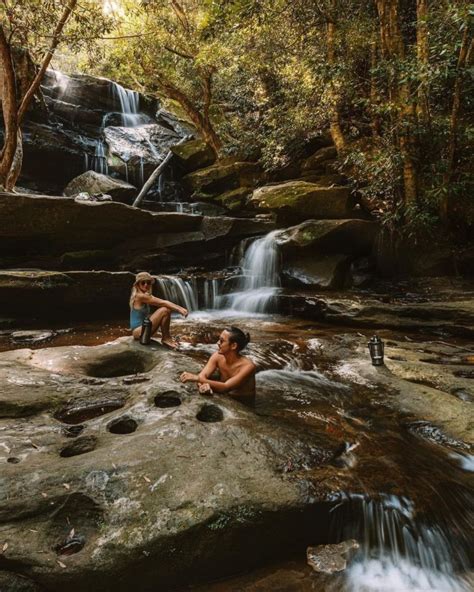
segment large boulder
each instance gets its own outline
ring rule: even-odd
[[[264,175],[259,165],[251,162],[242,162],[220,163],[219,162],[211,166],[191,173],[183,177],[183,183],[189,194],[202,194],[217,195],[223,192],[242,187],[254,187],[263,179]]]
[[[174,155],[179,164],[185,172],[189,173],[199,169],[207,167],[213,164],[216,160],[216,155],[213,149],[205,142],[201,140],[192,140],[178,145],[176,145],[171,148]]]
[[[309,252],[313,253],[342,253],[355,256],[368,254],[372,251],[379,227],[376,222],[356,219],[343,219],[339,220],[308,220],[298,225],[286,229],[279,232],[276,239],[283,253],[287,256],[293,253]]]
[[[195,371],[198,365],[180,352],[170,352],[158,344],[146,348],[128,338],[96,347],[66,347],[35,351],[19,350],[0,354],[3,384],[0,390],[0,423],[5,456],[0,483],[2,538],[3,580],[20,567],[26,590],[89,592],[124,592],[134,588],[146,592],[230,574],[282,554],[303,551],[309,540],[314,544],[325,542],[330,519],[327,485],[309,486],[309,474],[333,460],[341,442],[283,425],[256,414],[226,396],[203,397],[196,394],[194,385],[182,385],[176,377],[183,368]]]
[[[337,158],[337,149],[333,146],[327,146],[319,149],[312,155],[303,161],[301,167],[301,171],[316,170],[320,169],[321,165],[329,161],[333,160]]]
[[[335,289],[344,288],[349,274],[352,257],[343,254],[321,255],[307,253],[291,260],[288,260],[283,263],[282,270],[284,280],[287,285],[295,285],[295,284],[315,287],[321,289]]]
[[[354,200],[351,195],[351,190],[347,187],[320,187],[314,184],[299,180],[273,185],[265,186],[255,190],[249,202],[256,210],[267,212],[274,212],[280,222],[289,223],[297,223],[309,218],[324,219],[333,219],[348,218],[354,214]]]
[[[65,196],[74,196],[84,192],[93,195],[99,195],[106,194],[111,196],[113,200],[123,203],[132,203],[137,194],[137,189],[131,184],[94,171],[90,170],[73,179],[65,188],[64,193]]]

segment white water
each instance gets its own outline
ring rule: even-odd
[[[195,295],[195,290],[191,281],[172,276],[161,276],[156,278],[158,291],[158,296],[163,299],[167,300],[185,307],[190,312],[198,309],[197,299]]]
[[[366,499],[361,496],[352,496],[351,515],[359,515],[361,519],[354,533],[346,528],[346,536],[362,539],[360,552],[346,572],[346,592],[399,592],[404,591],[429,592],[468,592],[469,586],[456,575],[453,563],[453,549],[446,537],[438,527],[419,523],[415,518],[415,511],[409,500],[395,496],[385,496],[379,500]],[[459,554],[457,558],[461,565],[467,565],[467,561]]]
[[[106,154],[105,144],[103,140],[97,140],[94,155],[91,162],[91,169],[97,172],[104,174],[108,174],[108,164]]]
[[[245,252],[240,263],[242,270],[242,276],[239,280],[236,292],[223,296],[220,300],[220,308],[228,308],[234,311],[254,313],[265,313],[269,311],[280,288],[279,265],[279,252],[275,237],[279,231],[274,231],[261,238],[253,241]]]
[[[126,127],[133,127],[143,123],[143,118],[139,113],[139,93],[125,88],[119,84],[112,81],[112,92],[114,97],[119,104],[122,121],[122,125]]]

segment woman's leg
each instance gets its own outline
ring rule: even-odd
[[[161,327],[162,343],[172,348],[176,348],[179,344],[171,338],[170,329],[171,311],[163,306],[153,313],[150,318],[153,324],[153,335]]]

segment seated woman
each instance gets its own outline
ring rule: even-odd
[[[236,327],[228,327],[222,332],[217,343],[218,351],[211,356],[207,363],[199,374],[195,374],[188,372],[183,372],[180,377],[181,382],[196,382],[200,393],[204,394],[221,393],[227,393],[244,402],[254,401],[255,395],[255,378],[256,366],[251,360],[239,353],[248,343],[251,337]],[[211,377],[215,372],[219,372],[219,380],[215,380]]]
[[[163,300],[152,295],[152,286],[155,280],[148,272],[141,272],[136,275],[130,297],[130,327],[134,339],[139,340],[141,333],[143,321],[148,315],[152,323],[152,336],[161,328],[162,344],[175,350],[178,344],[171,336],[170,329],[171,311],[179,312],[185,318],[188,314],[188,310],[185,308],[166,300]],[[151,314],[151,307],[156,307],[156,310]]]

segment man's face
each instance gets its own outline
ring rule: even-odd
[[[223,355],[227,353],[233,349],[233,344],[230,343],[229,339],[230,335],[228,331],[224,330],[220,335],[220,336],[217,342],[218,349],[218,353],[223,354]]]

